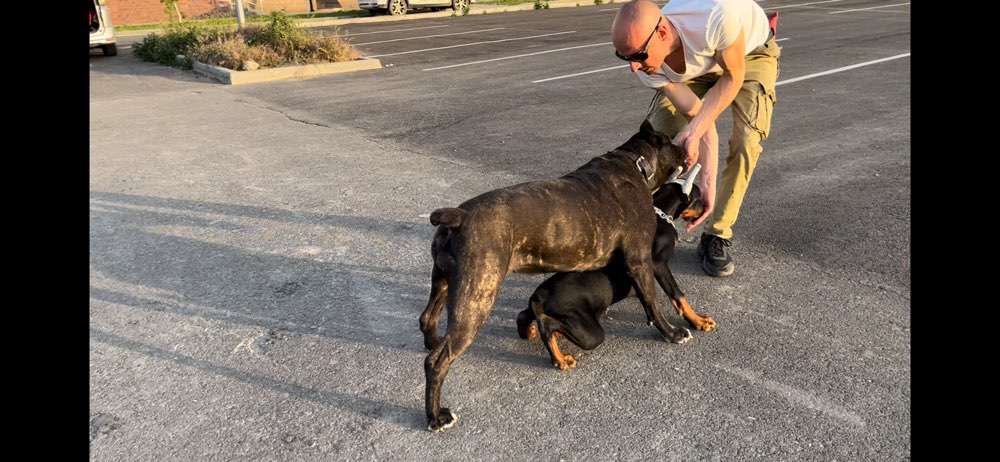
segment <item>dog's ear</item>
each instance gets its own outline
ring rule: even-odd
[[[653,142],[658,145],[662,146],[669,143],[669,138],[664,136],[654,128],[647,119],[642,122],[639,132],[645,140]]]
[[[644,120],[640,126],[639,132],[643,139],[658,148],[665,146],[670,145],[670,138],[664,135],[658,131],[649,123],[648,119]]]
[[[692,203],[696,202],[701,200],[701,193],[700,186],[696,184],[694,184],[692,188],[692,190],[688,196],[690,199]]]
[[[641,125],[640,124],[639,132],[645,134],[654,134],[656,133],[652,126],[649,122],[648,119],[644,119]]]

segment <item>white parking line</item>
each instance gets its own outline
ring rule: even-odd
[[[378,41],[352,44],[356,46],[365,45],[384,43],[418,39],[440,37],[459,35],[492,31],[506,29],[505,27],[498,27],[494,28],[469,31],[453,33],[422,36],[402,38]]]
[[[906,57],[910,57],[911,53],[902,54],[880,59],[843,67],[822,72],[807,75],[777,82],[776,86],[822,76],[845,71],[861,67]]]
[[[788,5],[783,5],[772,7],[766,7],[765,10],[774,10],[778,9],[796,7],[828,3],[844,1],[842,0],[825,0],[823,1],[813,2],[807,3]]]
[[[428,26],[409,28],[398,29],[384,30],[365,32],[358,33],[354,34],[332,35],[331,37],[351,37],[360,35],[364,35],[381,33],[396,32],[417,30],[435,28],[448,27],[448,25],[437,25],[435,26]]]
[[[607,71],[616,69],[620,69],[629,67],[629,64],[615,66],[599,69],[566,75],[532,81],[531,83],[540,83],[574,77],[584,75]]]
[[[776,83],[776,86],[836,73],[883,62],[902,58],[910,56],[910,52],[902,54],[848,66],[785,80]],[[604,68],[572,74],[532,81],[531,83],[541,83],[584,75],[608,71],[618,69],[627,68],[628,64]]]
[[[910,1],[905,3],[903,3],[888,5],[877,6],[875,7],[863,8],[844,10],[836,11],[828,13],[830,14],[838,14],[850,12],[871,10],[876,9],[887,8],[897,6],[910,5]]]
[[[567,75],[532,81],[532,83],[540,83],[590,74],[628,67],[628,63],[624,65],[621,65],[588,71]],[[584,45],[587,46],[606,45],[612,42],[607,42],[602,44]],[[790,37],[774,40],[777,42],[790,39]],[[454,66],[446,66],[441,68],[425,69],[426,70],[442,69],[448,67],[456,67]],[[476,63],[467,63],[470,64],[476,64],[480,62],[474,62]],[[492,60],[486,60],[481,62],[487,62]],[[570,47],[573,48],[582,48],[580,47]],[[553,51],[560,51],[558,50],[550,50]],[[508,59],[506,58],[498,58],[501,59]],[[540,52],[539,54],[544,52]]]
[[[463,63],[445,66],[423,69],[423,71],[430,71],[480,64],[490,62],[533,56],[550,53],[568,50],[590,47],[611,45],[612,42],[602,42],[604,43],[599,43],[554,49],[531,53],[509,56]]]
[[[375,58],[408,54],[454,48],[478,45],[484,44],[506,42],[511,41],[522,40],[573,33],[578,31],[566,31],[561,32],[514,38],[489,41],[474,42],[470,43],[447,46],[416,50],[378,55],[366,56],[369,58]]]

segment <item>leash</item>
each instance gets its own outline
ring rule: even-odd
[[[659,218],[676,227],[674,223],[674,218],[664,212],[659,208],[654,205],[653,207],[656,214]]]

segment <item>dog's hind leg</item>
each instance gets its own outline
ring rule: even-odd
[[[447,408],[440,408],[441,394],[443,382],[451,365],[470,345],[492,310],[503,276],[497,274],[489,276],[478,276],[475,281],[461,280],[454,275],[449,276],[448,301],[448,324],[446,333],[439,343],[431,351],[425,359],[425,376],[426,380],[425,407],[429,430],[437,432],[452,427],[457,421],[458,417]]]
[[[667,340],[673,343],[684,343],[692,338],[691,333],[685,328],[676,327],[669,323],[660,311],[655,298],[655,280],[651,262],[647,253],[645,258],[641,259],[633,256],[627,256],[628,273],[633,279],[637,295],[646,313],[648,322],[659,330],[662,336]]]
[[[658,283],[670,299],[677,312],[689,322],[698,330],[709,332],[715,329],[716,323],[710,316],[696,313],[687,301],[686,297],[679,287],[671,272],[665,263],[659,263],[655,275]]]
[[[535,315],[530,307],[519,312],[516,319],[518,334],[521,339],[529,340],[533,340],[538,337],[538,330],[535,324]]]
[[[445,303],[447,297],[448,281],[447,275],[434,264],[432,271],[432,285],[429,300],[427,306],[420,317],[420,328],[424,337],[425,348],[429,350],[433,349],[439,344],[439,340],[437,336],[437,326],[441,311]]]

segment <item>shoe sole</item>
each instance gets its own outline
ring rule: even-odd
[[[702,259],[702,268],[704,272],[710,276],[717,277],[722,277],[729,276],[733,274],[735,270],[735,266],[733,262],[731,262],[721,269],[717,271],[713,268],[708,265],[705,259]]]

